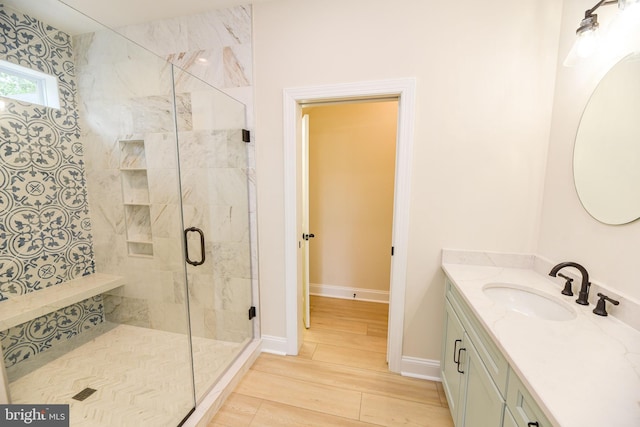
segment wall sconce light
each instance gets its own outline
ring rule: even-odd
[[[602,6],[613,4],[617,4],[620,11],[622,11],[634,4],[640,4],[640,0],[601,0],[593,7],[585,11],[585,15],[576,31],[577,38],[564,63],[565,66],[569,66],[574,65],[577,60],[588,57],[596,51],[600,43],[598,15],[594,12]]]

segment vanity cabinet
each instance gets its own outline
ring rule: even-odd
[[[448,301],[445,301],[444,341],[441,362],[442,376],[442,384],[448,399],[449,408],[456,426],[462,425],[458,421],[458,415],[462,416],[463,411],[458,409],[459,405],[460,390],[463,383],[463,378],[459,360],[466,345],[464,341],[465,335],[464,329],[458,317]]]
[[[543,415],[518,377],[510,368],[506,359],[497,347],[451,283],[447,279],[446,288],[445,311],[441,367],[442,383],[456,427],[494,426],[499,427],[550,427],[551,425]]]
[[[443,386],[456,427],[477,426],[479,420],[483,420],[483,425],[492,426],[501,426],[505,403],[505,395],[508,364],[491,343],[483,342],[483,333],[452,287],[448,283],[447,296],[445,303],[445,314],[443,352],[441,361]]]

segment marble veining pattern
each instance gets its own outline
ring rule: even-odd
[[[640,424],[640,332],[613,316],[601,317],[591,313],[595,305],[583,306],[572,304],[577,313],[576,319],[565,321],[549,321],[529,317],[504,309],[485,296],[481,289],[488,283],[511,283],[534,288],[556,299],[567,298],[560,295],[561,286],[546,275],[546,268],[542,274],[533,268],[543,264],[535,259],[533,265],[529,267],[464,263],[443,262],[443,269],[472,309],[545,412],[555,425],[566,427],[614,425],[618,427],[632,427]],[[484,256],[477,253],[469,253],[466,260]],[[453,260],[452,254],[443,254],[443,259]]]
[[[92,225],[90,220],[82,145],[77,108],[77,93],[74,58],[70,36],[30,16],[0,5],[0,57],[6,61],[30,67],[57,77],[61,108],[55,109],[7,99],[4,110],[0,112],[0,301],[16,297],[95,272],[92,238]],[[78,333],[90,324],[100,323],[103,319],[101,301],[85,301],[26,324],[2,332],[2,342],[5,349],[5,364],[10,365],[34,355],[58,341]],[[33,339],[32,344],[25,341],[27,335]]]
[[[116,29],[118,32],[185,71],[184,73],[176,70],[176,80],[178,92],[188,92],[189,86],[194,80],[188,75],[193,75],[245,104],[247,111],[241,110],[239,118],[229,118],[230,112],[235,112],[236,108],[228,102],[222,102],[220,97],[202,90],[191,93],[194,129],[217,129],[224,128],[219,122],[242,121],[241,128],[254,129],[253,104],[252,17],[251,5],[223,9],[214,10],[200,14],[128,26]],[[249,215],[251,242],[250,256],[253,277],[257,277],[258,262],[257,255],[257,236],[255,166],[255,147],[253,141],[242,148],[245,152],[242,156],[246,163],[248,182]],[[105,63],[114,63],[113,58],[108,54],[104,59]],[[108,52],[115,52],[112,47]]]
[[[251,33],[251,6],[239,6],[230,8],[214,10],[198,14],[117,28],[116,31],[198,78],[217,88],[224,90],[228,88],[250,87],[252,82]]]
[[[132,98],[130,104],[132,123],[133,123],[132,132],[140,134],[151,133],[167,133],[171,132],[175,129],[174,120],[174,109],[173,98],[170,96],[162,96],[158,95],[135,98]],[[175,100],[176,114],[179,129],[188,130],[192,130],[192,116],[190,94],[176,94]]]
[[[86,133],[87,166],[95,232],[96,262],[102,271],[117,272],[127,277],[128,286],[105,297],[106,318],[110,321],[176,332],[186,329],[185,292],[190,294],[189,308],[192,331],[196,336],[233,341],[243,340],[252,333],[247,311],[251,302],[252,256],[250,222],[256,219],[250,215],[251,167],[248,163],[250,148],[241,139],[241,130],[245,124],[245,109],[243,105],[183,70],[170,68],[161,58],[134,46],[123,46],[121,53],[107,48],[109,38],[118,46],[120,35],[96,33],[77,37],[79,89],[83,99],[81,115]],[[181,215],[185,227],[198,226],[206,235],[206,263],[196,268],[188,267],[188,282],[184,282],[184,254],[182,248]],[[149,257],[130,257],[123,251],[131,237],[153,244],[153,254]],[[246,49],[239,45],[250,41],[242,29],[223,39],[240,52]],[[153,32],[160,31],[154,23],[118,30],[133,38],[143,36],[142,26]],[[231,27],[192,19],[205,27],[199,34],[205,41],[213,27],[227,33]],[[195,66],[205,64],[190,52],[174,56]],[[162,34],[173,34],[178,44],[186,25]],[[141,234],[125,236],[125,228],[132,229],[134,223]],[[127,206],[126,223],[122,202],[142,203],[139,207]],[[128,173],[121,195],[119,174]],[[171,83],[175,83],[176,98],[175,111],[171,95]],[[144,168],[144,172],[120,170],[131,166]],[[207,64],[213,68],[223,60],[221,56]],[[210,16],[236,16],[230,12],[218,12]],[[143,186],[136,174],[147,177]],[[148,196],[138,197],[143,187]],[[191,250],[198,254],[198,241]],[[132,146],[122,153],[122,145]],[[141,141],[134,145],[122,141]]]

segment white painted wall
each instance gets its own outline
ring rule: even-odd
[[[625,296],[640,300],[640,270],[637,265],[640,252],[640,221],[618,226],[605,225],[592,218],[583,208],[575,191],[572,166],[574,141],[584,107],[601,77],[616,60],[616,56],[640,50],[640,26],[633,37],[627,38],[627,42],[618,53],[609,48],[571,68],[558,67],[544,197],[538,253],[554,261],[572,260],[583,264],[588,270],[593,281],[599,282]],[[574,39],[574,32],[585,10],[593,6],[591,0],[564,0],[559,54],[561,61],[569,50]],[[616,11],[616,6],[607,6],[598,10],[599,20],[604,29]]]
[[[549,130],[562,0],[427,2],[420,0],[306,0],[275,0],[254,5],[254,65],[256,113],[256,145],[262,334],[272,337],[285,337],[284,285],[283,134],[282,92],[284,88],[410,77],[417,77],[417,103],[412,184],[412,199],[403,356],[439,360],[444,276],[440,269],[440,252],[443,247],[521,252],[533,252],[536,248]]]

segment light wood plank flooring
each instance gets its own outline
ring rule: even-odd
[[[296,357],[262,354],[255,363],[209,425],[209,427],[249,427],[268,426],[289,427],[309,426],[328,427],[403,426],[452,427],[453,424],[440,383],[409,378],[388,372],[385,359],[388,305],[384,304],[318,297],[311,297],[311,328],[307,330],[300,355]]]

